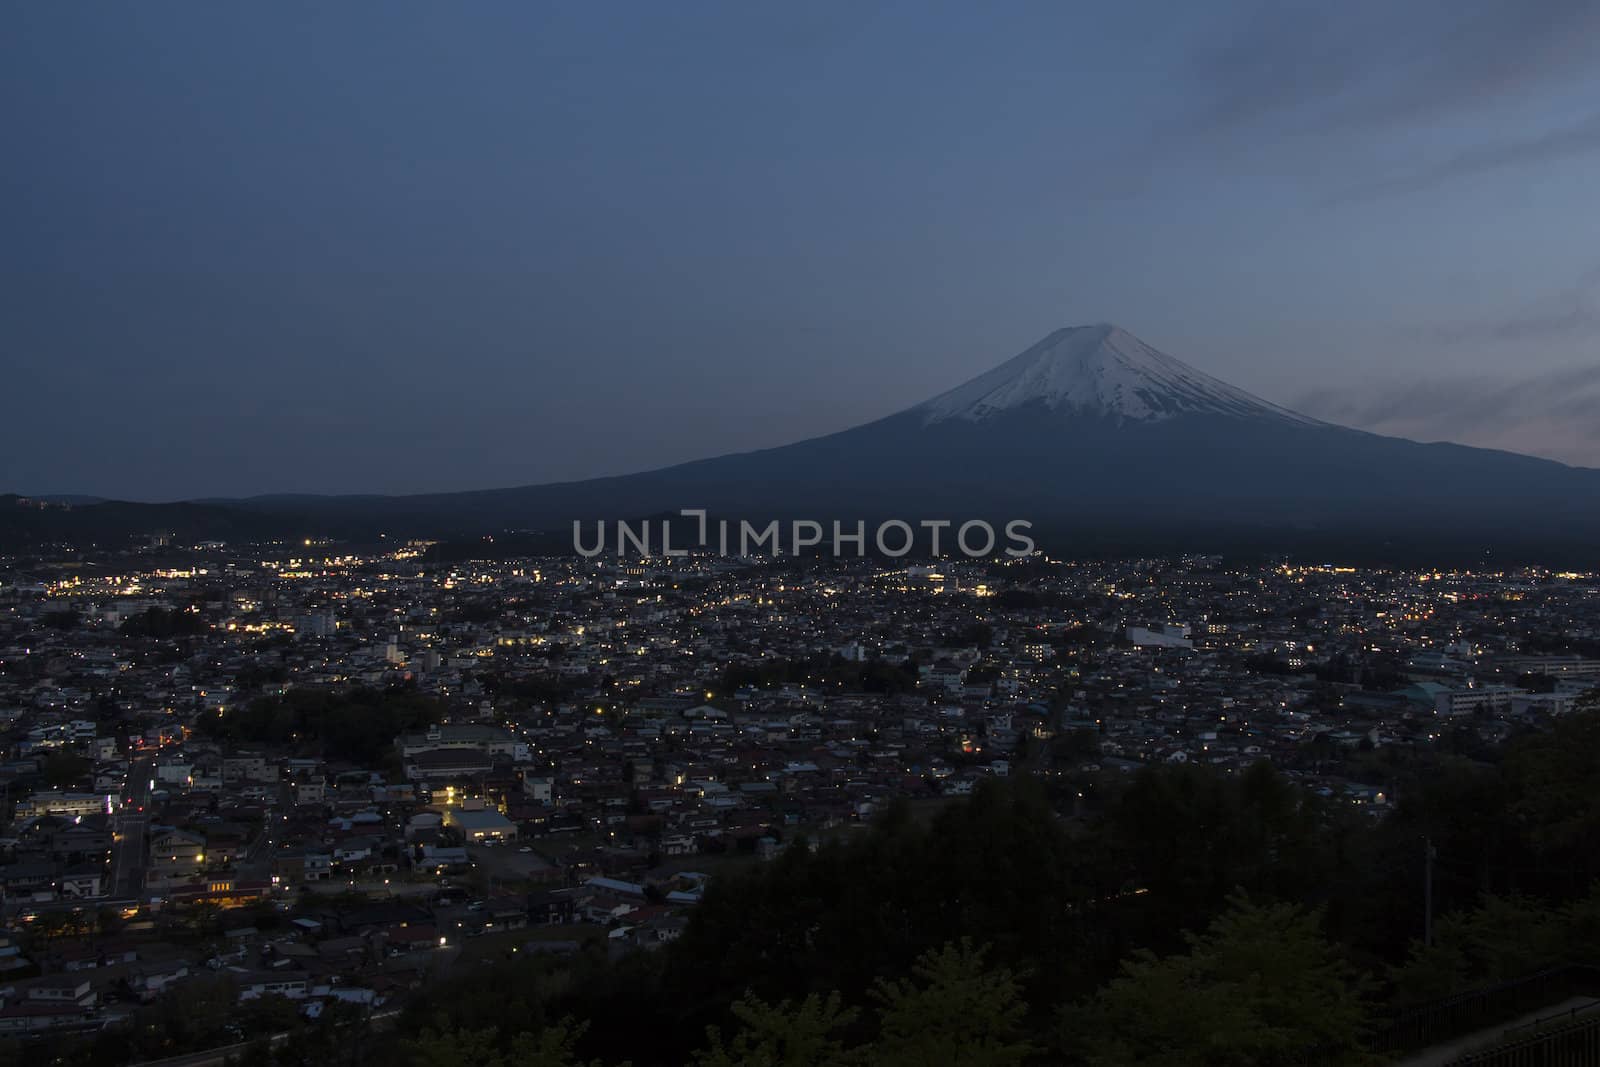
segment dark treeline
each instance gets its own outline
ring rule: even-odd
[[[446,720],[450,711],[445,704],[410,687],[400,686],[382,689],[305,687],[293,689],[280,696],[260,697],[241,707],[204,712],[195,723],[201,736],[238,743],[269,743],[274,745],[299,746],[334,761],[347,761],[369,766],[382,763],[390,754],[396,735]]]
[[[1363,1048],[1399,1008],[1567,962],[1600,960],[1600,711],[1578,712],[1477,762],[1454,757],[1420,760],[1402,784],[1397,811],[1379,821],[1346,802],[1318,798],[1263,764],[1234,775],[1199,766],[1151,767],[1134,775],[998,781],[922,820],[897,804],[872,826],[817,845],[797,839],[772,863],[716,881],[677,944],[617,961],[509,962],[430,992],[401,1019],[398,1054],[415,1065],[525,1061],[540,1034],[554,1063],[628,1061],[636,1064],[916,1062],[910,1018],[968,1063],[1272,1064],[1362,1062]],[[1422,949],[1424,840],[1435,846],[1436,944]]]
[[[120,626],[120,632],[126,636],[156,639],[168,639],[176,637],[193,637],[209,630],[209,621],[197,610],[175,610],[152,607],[139,614],[126,619]]]

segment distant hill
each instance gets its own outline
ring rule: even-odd
[[[81,505],[13,495],[0,495],[0,547],[15,549],[59,543],[113,547],[162,534],[185,540],[242,541],[296,535],[302,527],[302,519],[288,515],[269,515],[251,509],[189,503],[151,504],[101,500]]]

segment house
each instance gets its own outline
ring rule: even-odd
[[[214,865],[230,863],[235,860],[244,849],[249,836],[249,831],[245,826],[235,823],[221,823],[208,826],[204,832],[205,852],[210,858],[209,862]]]
[[[153,837],[150,843],[149,876],[152,883],[161,884],[172,881],[186,881],[199,874],[203,869],[205,862],[205,842],[202,836],[174,829],[165,831]]]
[[[280,996],[293,1000],[303,999],[308,995],[309,983],[304,973],[250,972],[230,968],[238,987],[240,1001],[252,1000],[265,996]]]
[[[370,860],[381,850],[382,838],[374,835],[354,835],[334,845],[332,849],[332,858],[335,864],[342,867],[354,865]]]
[[[155,780],[161,783],[186,787],[190,784],[194,766],[192,761],[176,757],[169,759],[163,760],[155,767]]]
[[[89,860],[101,861],[107,858],[111,852],[112,836],[108,830],[94,826],[79,824],[55,831],[49,837],[49,853],[52,859],[65,863],[81,863]]]
[[[417,951],[427,950],[438,946],[441,942],[437,928],[432,923],[398,923],[382,931],[386,954],[391,957]]]
[[[312,850],[283,853],[273,858],[274,878],[282,884],[297,884],[313,881],[322,881],[330,877],[333,862],[331,854]]]
[[[473,748],[437,749],[420,751],[404,758],[403,769],[405,776],[411,781],[424,780],[438,782],[477,777],[488,773],[493,767],[493,759],[488,755]]]
[[[295,782],[295,802],[296,806],[320,805],[326,802],[327,796],[327,786],[325,777],[320,775],[304,775]]]
[[[692,855],[698,852],[698,841],[693,835],[682,833],[664,834],[660,839],[660,850],[663,855],[670,856]]]
[[[527,909],[530,921],[539,925],[552,925],[572,923],[576,914],[576,902],[572,893],[564,890],[552,890],[532,893],[528,896]]]
[[[471,862],[464,847],[448,847],[421,845],[422,856],[413,862],[415,867],[422,870],[432,870],[436,873],[455,872],[464,871],[470,868]]]
[[[508,819],[493,809],[473,810],[453,808],[446,813],[446,824],[457,828],[468,842],[513,841],[517,836],[516,826]]]
[[[1,870],[0,874],[7,896],[25,898],[38,893],[50,894],[53,887],[56,867],[52,862],[44,859],[29,859],[13,863]]]
[[[653,919],[641,926],[638,932],[641,941],[665,944],[678,940],[688,925],[688,919],[677,915],[669,915]]]
[[[623,896],[643,899],[646,895],[645,887],[641,884],[628,882],[612,878],[596,876],[586,880],[585,885],[589,888],[598,892],[619,896]]]
[[[112,813],[119,806],[114,795],[52,791],[44,791],[16,803],[14,812],[17,819],[48,815],[81,816]]]
[[[240,752],[223,758],[222,766],[222,777],[225,782],[251,781],[256,782],[275,782],[279,776],[277,767],[260,754]]]
[[[529,757],[528,746],[509,731],[499,727],[479,724],[448,724],[433,726],[421,733],[403,735],[396,743],[402,757],[407,762],[421,753],[450,750],[476,752],[486,756],[502,755],[511,758],[515,762],[526,762]]]
[[[105,891],[103,884],[103,868],[98,864],[85,863],[69,868],[61,873],[56,882],[59,896],[64,899],[85,899],[103,896]]]
[[[30,1002],[72,1006],[81,1009],[94,1008],[97,998],[89,978],[70,973],[39,980],[28,988],[28,998]]]
[[[131,991],[141,1000],[146,1001],[155,999],[174,983],[190,974],[188,964],[180,961],[157,966],[149,966],[136,971],[128,976],[127,983]]]
[[[1434,711],[1436,715],[1445,716],[1467,715],[1479,710],[1492,711],[1503,711],[1511,709],[1515,698],[1529,696],[1528,691],[1517,687],[1492,685],[1472,688],[1448,690],[1436,694],[1434,700]]]
[[[14,1004],[8,1004],[0,1009],[0,1035],[10,1035],[84,1026],[90,1021],[89,1010],[70,1003],[59,1003],[47,1000],[37,1001],[30,999]]]

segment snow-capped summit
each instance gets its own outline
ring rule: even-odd
[[[1057,330],[1019,355],[968,382],[915,407],[927,424],[952,419],[980,420],[1026,405],[1042,404],[1053,411],[1110,416],[1120,420],[1157,421],[1185,413],[1269,418],[1314,424],[1313,420],[1254,396],[1195,369],[1155,349],[1115,325],[1099,324]]]

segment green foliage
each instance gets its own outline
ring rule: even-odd
[[[1052,739],[1050,743],[1050,752],[1053,759],[1059,763],[1070,766],[1098,760],[1101,754],[1100,748],[1103,738],[1097,729],[1084,727],[1069,728]]]
[[[152,607],[141,613],[130,617],[123,621],[120,630],[125,636],[164,639],[181,636],[193,636],[204,632],[209,628],[207,622],[197,611],[164,609],[160,607]]]
[[[848,1062],[846,1051],[836,1032],[854,1022],[859,1013],[853,1008],[843,1008],[838,992],[824,997],[813,993],[797,1003],[785,999],[772,1005],[750,994],[733,1004],[731,1010],[740,1025],[730,1041],[725,1042],[718,1027],[707,1028],[708,1046],[696,1053],[695,1067],[837,1067]]]
[[[1009,588],[1001,591],[996,598],[996,603],[999,608],[1011,611],[1020,611],[1035,610],[1044,606],[1045,602],[1040,593],[1031,589]]]
[[[564,1019],[535,1033],[520,1033],[513,1040],[507,1067],[601,1067],[598,1060],[580,1061],[575,1052],[575,1045],[589,1028],[589,1023],[577,1023],[569,1019]]]
[[[300,1018],[299,1007],[294,1001],[282,996],[263,996],[239,1003],[236,1013],[236,1021],[246,1032],[270,1034],[284,1031],[293,1028]]]
[[[440,721],[449,711],[445,705],[410,688],[398,687],[382,690],[360,687],[345,689],[297,688],[280,697],[263,697],[241,708],[203,714],[196,720],[199,731],[209,737],[238,742],[304,746],[319,749],[326,758],[371,765],[391,751],[396,735]]]
[[[1020,983],[1009,969],[985,967],[986,948],[975,948],[969,938],[922,955],[912,967],[911,980],[880,979],[872,994],[881,1006],[879,1039],[867,1058],[872,1063],[911,1067],[940,1062],[976,1067],[1013,1067],[1024,1062],[1036,1049],[1021,1037],[1028,1006],[1022,999]]]
[[[600,1067],[599,1060],[583,1061],[576,1054],[575,1047],[590,1025],[563,1019],[533,1032],[520,1032],[503,1042],[499,1028],[438,1030],[429,1029],[402,1044],[402,1053],[409,1067]]]
[[[768,1000],[838,990],[850,998],[861,998],[879,977],[904,974],[917,957],[961,933],[992,946],[996,962],[1018,968],[1043,957],[1061,962],[1033,973],[1030,995],[1042,1000],[1059,995],[1063,983],[1078,979],[1088,923],[1087,900],[1100,893],[1079,874],[1089,851],[1075,846],[1035,781],[987,782],[969,801],[946,806],[926,823],[911,819],[903,806],[892,807],[869,831],[823,845],[817,852],[791,847],[774,862],[746,874],[725,876],[713,884],[668,960],[667,987],[692,1010],[716,1010],[749,989]]]
[[[1506,769],[1516,796],[1510,810],[1513,817],[1531,827],[1530,840],[1536,854],[1557,862],[1578,856],[1595,857],[1600,853],[1600,714],[1590,711],[1567,715],[1557,720],[1550,730],[1532,734],[1518,741],[1507,754]],[[1596,873],[1592,860],[1583,864],[1584,882]]]
[[[232,1039],[225,1029],[232,1021],[237,998],[237,986],[230,978],[195,981],[185,985],[183,997],[167,997],[159,1000],[140,1016],[136,1040],[142,1058],[154,1058],[229,1043]]]
[[[415,1038],[405,1041],[402,1046],[405,1062],[412,1067],[504,1067],[504,1060],[499,1045],[499,1031],[491,1027],[479,1030],[463,1029],[441,1030],[426,1029]]]
[[[1279,899],[1317,903],[1339,865],[1337,850],[1350,829],[1344,812],[1330,812],[1315,796],[1295,786],[1262,761],[1240,774],[1225,776],[1195,765],[1142,771],[1112,809],[1105,824],[1108,849],[1117,856],[1130,884],[1142,892],[1137,903],[1146,930],[1175,944],[1178,931],[1199,925],[1217,913],[1235,888]],[[1161,948],[1159,940],[1148,939],[1145,945]]]
[[[947,636],[946,644],[956,647],[973,647],[984,649],[990,647],[993,641],[993,627],[985,623],[977,622],[963,627]]]
[[[1037,1050],[1021,1036],[1028,1009],[1012,971],[986,966],[986,950],[965,939],[925,953],[913,964],[909,979],[880,978],[870,993],[879,1008],[879,1037],[875,1042],[848,1047],[843,1037],[861,1017],[858,1009],[846,1005],[838,992],[770,1003],[748,993],[732,1005],[731,1011],[738,1025],[727,1041],[718,1026],[707,1027],[707,1045],[696,1054],[693,1067],[834,1067],[851,1064],[921,1067],[926,1064],[946,1063],[972,1067],[1017,1067]]]
[[[1591,964],[1600,956],[1600,884],[1583,897],[1557,907],[1523,896],[1487,896],[1474,907],[1446,914],[1436,921],[1432,946],[1413,939],[1406,963],[1393,969],[1391,976],[1398,1002],[1406,1004],[1422,1003],[1515,979],[1562,963]]]
[[[93,761],[87,757],[73,753],[60,751],[49,751],[44,755],[42,762],[41,775],[46,786],[53,788],[65,788],[74,786],[87,776],[93,769]]]
[[[287,1040],[273,1050],[272,1061],[280,1067],[359,1067],[369,1058],[366,1054],[371,1038],[371,1028],[364,1010],[356,1005],[336,1003],[326,1004],[315,1023],[291,1028]]]
[[[1189,936],[1189,952],[1163,958],[1146,951],[1123,964],[1122,973],[1089,1002],[1063,1012],[1064,1043],[1078,1048],[1090,1065],[1272,1067],[1310,1062],[1361,1062],[1360,1042],[1369,1014],[1353,970],[1320,934],[1316,914],[1290,905],[1254,905],[1236,896],[1229,909],[1202,934]]]

